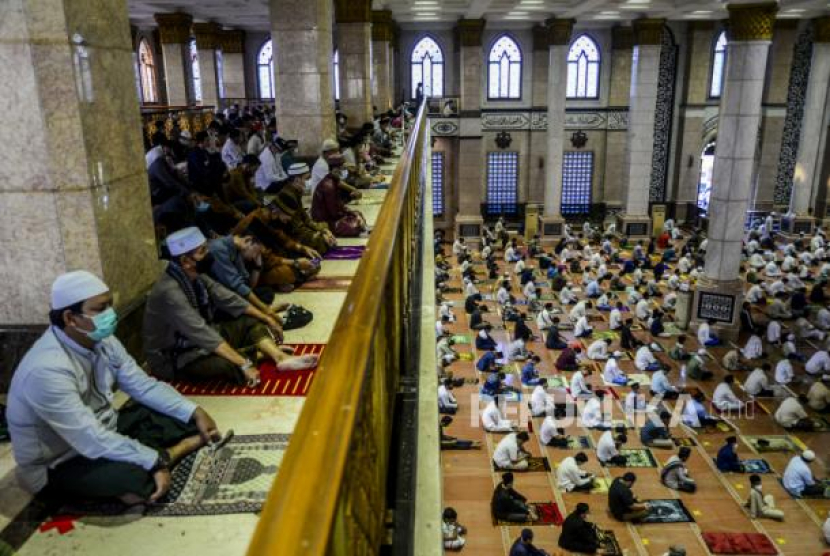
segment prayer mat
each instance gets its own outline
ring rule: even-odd
[[[460,288],[450,288],[448,287],[443,290],[444,293],[454,294],[458,294],[462,293],[462,289]]]
[[[653,455],[649,449],[621,449],[620,454],[626,457],[626,463],[625,467],[640,468],[652,468],[657,467],[657,463]]]
[[[668,523],[676,523],[695,522],[692,516],[681,500],[677,499],[655,499],[646,501],[650,504],[650,513],[643,519],[641,523],[663,524]]]
[[[473,353],[469,352],[459,352],[458,355],[458,360],[463,361],[473,361],[474,357]]]
[[[528,458],[528,468],[523,470],[513,469],[503,469],[496,466],[495,462],[493,462],[494,472],[511,471],[515,473],[538,472],[549,472],[551,469],[548,459],[544,457],[538,457],[532,456]]]
[[[209,448],[204,448],[184,458],[173,470],[170,490],[158,503],[148,507],[148,514],[159,516],[215,515],[235,513],[255,513],[260,511],[269,492],[290,439],[290,434],[236,435],[228,444],[215,453]]]
[[[798,438],[785,435],[773,435],[765,436],[761,436],[744,436],[743,439],[752,449],[758,453],[773,452],[799,452],[807,448]],[[766,446],[758,442],[762,440],[766,441]]]
[[[812,432],[825,432],[830,430],[830,422],[828,422],[827,418],[823,417],[818,417],[810,419],[814,422],[814,428]]]
[[[619,428],[634,429],[635,427],[631,421],[627,419],[620,419],[618,420],[612,420],[610,425],[612,430]]]
[[[617,540],[614,532],[610,530],[606,530],[596,529],[596,531],[599,543],[603,550],[606,556],[622,556],[623,554],[622,550]]]
[[[638,383],[642,387],[650,387],[651,383],[651,379],[650,376],[644,373],[632,373],[627,375],[630,383]]]
[[[759,533],[712,533],[702,532],[702,537],[708,548],[712,554],[741,554],[764,555],[773,555],[778,554],[778,550],[772,542],[766,535]]]
[[[296,291],[347,291],[351,285],[352,281],[352,277],[326,277],[324,278],[316,278],[305,283],[298,287]]]
[[[541,378],[546,378],[548,388],[568,388],[568,383],[566,378],[560,375],[542,375]]]
[[[745,459],[747,460],[742,460],[743,472],[750,474],[764,474],[771,473],[772,469],[767,461],[763,459]]]
[[[674,444],[678,447],[693,447],[697,445],[694,439],[690,438],[680,438],[674,437],[673,440]]]
[[[793,499],[821,499],[821,500],[830,498],[830,479],[820,479],[816,478],[815,481],[816,485],[823,487],[823,493],[807,495],[803,494],[796,496],[787,491]],[[783,486],[783,478],[779,477],[778,482]]]
[[[568,444],[566,449],[573,450],[582,450],[591,449],[594,447],[593,442],[590,436],[569,436],[568,439]]]
[[[615,341],[619,338],[619,334],[617,332],[609,331],[595,331],[594,334],[596,338],[601,340],[608,339]]]
[[[698,429],[698,433],[709,434],[729,433],[735,431],[735,428],[730,424],[723,420],[719,420],[716,424]]]
[[[494,526],[536,526],[553,525],[560,526],[565,521],[556,503],[552,502],[529,502],[528,506],[535,509],[538,519],[534,521],[514,522],[503,521],[493,517],[492,520]]]
[[[468,335],[455,335],[451,336],[451,338],[454,342],[455,344],[462,345],[467,345],[471,343],[471,337]]]
[[[588,492],[591,494],[607,494],[610,488],[611,479],[603,477],[595,477],[594,479],[593,488]]]
[[[178,379],[170,383],[179,393],[190,396],[306,396],[312,384],[316,368],[298,371],[277,371],[275,363],[269,361],[265,361],[259,364],[261,383],[257,387],[251,388],[220,379],[210,380],[202,382],[190,382]],[[296,355],[322,355],[326,344],[286,344],[286,347],[293,347]]]
[[[346,247],[332,247],[323,257],[324,260],[355,260],[360,259],[366,248],[365,246],[350,246]]]

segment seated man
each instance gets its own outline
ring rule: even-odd
[[[704,368],[704,357],[708,356],[705,348],[701,348],[691,356],[686,366],[689,378],[700,381],[710,380],[714,376],[712,371],[710,371]]]
[[[737,453],[737,437],[731,436],[726,438],[725,444],[718,450],[716,461],[717,469],[723,472],[743,472],[743,465]]]
[[[466,543],[464,536],[467,532],[466,528],[457,522],[457,513],[455,509],[451,507],[444,508],[442,516],[442,531],[443,545],[445,550],[456,551],[461,550]]]
[[[439,413],[453,415],[458,411],[458,403],[451,391],[453,388],[453,381],[449,378],[445,378],[438,387],[438,401]]]
[[[524,449],[524,445],[529,439],[529,434],[525,431],[507,434],[497,445],[493,454],[493,460],[495,467],[500,469],[525,470],[528,468],[528,459],[531,454]]]
[[[560,354],[556,361],[555,366],[560,371],[575,371],[578,367],[578,358],[582,351],[581,347],[565,347]]]
[[[695,492],[697,487],[695,480],[690,477],[686,463],[691,455],[691,448],[684,446],[679,449],[677,455],[672,456],[661,470],[661,483],[673,490],[691,493]]]
[[[713,405],[721,411],[725,412],[732,411],[738,411],[743,408],[744,404],[732,391],[732,386],[734,383],[734,376],[728,373],[715,389],[713,396]]]
[[[621,477],[615,478],[609,489],[608,498],[609,508],[612,514],[617,520],[625,522],[638,522],[647,516],[650,510],[648,503],[640,502],[634,494],[631,489],[637,478],[635,474],[631,472],[627,472]]]
[[[566,551],[588,554],[596,554],[600,547],[600,543],[597,534],[597,527],[593,524],[587,521],[589,510],[589,505],[583,502],[579,502],[572,513],[566,518],[562,526],[562,530],[559,537],[558,546]]]
[[[593,333],[593,329],[590,325],[588,321],[587,315],[582,315],[577,321],[574,327],[574,336],[578,338],[583,338],[590,337]]]
[[[615,431],[607,430],[601,435],[596,447],[597,457],[601,464],[607,466],[625,466],[627,463],[627,458],[623,455],[619,453],[619,449],[627,442],[627,436],[624,429]]]
[[[813,496],[818,496],[827,497],[826,489],[822,483],[817,483],[809,466],[815,459],[815,453],[811,450],[805,450],[799,455],[794,456],[787,465],[782,479],[782,483],[785,489],[794,497]]]
[[[809,389],[806,395],[808,406],[814,410],[821,413],[826,413],[830,408],[830,390],[821,381],[816,381]]]
[[[588,346],[587,355],[588,359],[595,360],[605,360],[609,358],[608,350],[613,341],[612,339],[608,338],[594,341]]]
[[[580,398],[593,397],[594,394],[591,386],[586,382],[586,378],[592,376],[592,370],[590,367],[586,367],[575,372],[571,379],[570,388],[570,393],[572,397],[577,399]]]
[[[559,330],[560,319],[557,317],[552,318],[552,324],[548,327],[545,340],[545,347],[548,349],[554,349],[561,350],[566,348],[567,344],[561,337]]]
[[[570,456],[563,459],[560,463],[556,471],[557,481],[557,486],[566,492],[573,492],[577,491],[586,492],[591,490],[594,485],[594,474],[582,471],[579,466],[586,464],[588,460],[587,454],[580,452],[572,457]]]
[[[521,531],[520,537],[512,544],[508,556],[549,556],[547,552],[533,545],[534,534],[532,529],[526,528]]]
[[[637,338],[632,331],[633,323],[633,319],[628,318],[620,329],[620,344],[623,349],[636,349],[644,343]]]
[[[355,237],[360,235],[367,227],[365,218],[359,211],[348,208],[347,203],[352,199],[360,197],[360,192],[356,190],[348,190],[341,186],[342,178],[342,167],[345,159],[340,155],[336,154],[328,157],[329,172],[315,187],[312,197],[311,216],[314,221],[326,223],[330,231],[337,237]]]
[[[689,427],[696,428],[712,426],[719,422],[718,418],[708,414],[703,404],[705,398],[701,392],[697,392],[684,404],[683,411],[681,418],[683,423]]]
[[[492,325],[486,323],[476,336],[475,344],[476,350],[484,350],[495,349],[498,343],[490,336],[490,332],[492,329]]]
[[[443,415],[439,424],[440,442],[440,450],[462,450],[481,449],[481,441],[475,441],[458,438],[447,434],[443,431],[454,421],[452,417],[448,415]]]
[[[624,385],[628,384],[628,379],[624,371],[619,367],[618,360],[622,355],[622,352],[616,351],[608,358],[603,371],[603,378],[606,383],[618,385]]]
[[[744,389],[748,395],[755,397],[773,397],[774,393],[769,384],[769,379],[767,374],[771,367],[769,363],[765,363],[760,367],[756,367],[748,376],[744,384]]]
[[[506,432],[512,432],[515,427],[514,421],[506,420],[501,411],[499,405],[499,397],[495,396],[489,403],[481,415],[483,427],[487,432],[495,432],[499,433]]]
[[[554,402],[552,397],[546,392],[547,384],[547,379],[541,378],[531,394],[530,406],[532,417],[539,417],[554,413]]]
[[[642,345],[637,351],[635,355],[635,365],[638,370],[643,371],[656,371],[662,369],[663,367],[660,362],[656,359],[648,345]]]
[[[711,326],[716,323],[712,320],[700,323],[697,334],[698,340],[701,346],[712,347],[720,345],[721,343],[720,339],[711,331]]]
[[[495,352],[495,346],[485,349],[482,355],[476,363],[476,368],[479,372],[490,373],[499,371],[502,367],[497,362],[502,356],[501,352]]]
[[[647,407],[647,403],[644,395],[640,391],[640,384],[635,382],[636,383],[631,384],[631,390],[626,395],[624,403],[624,411],[628,414],[645,411]]]
[[[807,412],[796,397],[790,396],[783,401],[774,414],[775,421],[784,428],[789,430],[812,431],[815,427],[813,420],[809,418]]]
[[[754,519],[766,518],[778,521],[783,521],[784,517],[784,512],[776,507],[772,494],[764,495],[762,489],[762,481],[760,475],[754,474],[749,477],[750,487],[750,497],[746,504],[749,508],[751,518]]]
[[[569,442],[569,438],[565,431],[557,426],[556,417],[555,415],[547,415],[543,421],[539,433],[541,443],[547,446],[563,448],[568,447]]]
[[[180,375],[195,379],[222,378],[252,387],[259,384],[259,372],[251,359],[241,352],[253,355],[257,349],[275,362],[278,370],[298,370],[312,368],[317,365],[317,356],[292,357],[276,344],[282,337],[282,329],[274,319],[216,282],[204,274],[213,265],[205,238],[197,228],[186,228],[168,236],[166,243],[172,258],[150,292],[145,308],[143,332],[144,348],[149,366],[154,374],[167,379]],[[227,319],[218,320],[220,310]]]
[[[541,362],[541,357],[532,354],[522,368],[521,373],[521,381],[523,385],[530,386],[538,385],[542,379],[539,378],[539,373],[535,366]]]
[[[668,411],[662,411],[659,416],[659,420],[655,419],[655,414],[650,414],[644,425],[640,430],[640,439],[642,444],[647,447],[668,448],[674,448],[674,443],[669,431],[669,426],[671,415]]]
[[[685,347],[685,343],[687,339],[685,335],[681,334],[677,338],[676,342],[672,349],[669,352],[669,357],[674,360],[679,361],[685,361],[691,358]]]
[[[527,504],[527,498],[513,489],[514,479],[512,471],[503,473],[501,482],[496,486],[491,499],[491,511],[494,518],[498,520],[517,523],[521,523],[527,521],[534,521],[538,519],[536,512]]]
[[[171,483],[170,468],[188,454],[211,442],[222,441],[214,420],[202,409],[176,392],[172,387],[148,376],[113,335],[118,321],[109,287],[88,271],[75,271],[58,276],[51,289],[50,326],[28,351],[14,373],[9,390],[6,415],[19,477],[27,490],[63,502],[97,499],[118,499],[129,505],[156,501],[166,493]],[[135,403],[124,407],[120,412],[112,404],[116,388],[130,396]]]
[[[680,390],[670,382],[668,377],[672,370],[670,366],[664,369],[658,370],[653,374],[651,384],[651,394],[654,396],[659,396],[666,400],[675,400],[679,398]]]

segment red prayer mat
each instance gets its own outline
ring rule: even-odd
[[[714,554],[777,555],[778,551],[772,542],[766,535],[759,533],[702,533],[702,536],[710,551]]]
[[[62,535],[74,530],[74,524],[79,516],[75,515],[57,515],[50,520],[43,522],[38,529],[42,534],[54,529]]]
[[[223,380],[206,381],[202,383],[176,380],[170,383],[176,390],[185,395],[192,396],[306,396],[312,384],[316,369],[297,371],[277,371],[274,363],[270,361],[263,361],[259,366],[261,377],[261,384],[253,389]],[[295,349],[295,355],[308,355],[312,354],[321,355],[326,344],[285,344]]]
[[[549,525],[562,526],[564,519],[556,503],[552,502],[532,502],[527,505],[534,507],[538,516],[538,520],[534,521],[516,522],[510,522],[499,520],[493,517],[493,526],[538,526]]]

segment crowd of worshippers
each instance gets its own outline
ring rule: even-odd
[[[52,284],[48,328],[25,355],[12,377],[6,413],[18,475],[26,488],[49,504],[116,500],[128,506],[158,502],[171,487],[170,469],[188,454],[204,446],[221,447],[233,436],[233,431],[221,432],[212,417],[166,382],[224,381],[230,385],[255,388],[261,383],[259,363],[271,360],[278,372],[311,369],[317,365],[317,355],[295,355],[292,348],[283,345],[284,330],[308,323],[308,312],[281,302],[276,294],[287,291],[318,274],[322,254],[335,245],[337,237],[360,234],[365,225],[358,211],[345,207],[350,199],[360,198],[360,189],[379,185],[383,179],[374,173],[395,142],[388,115],[353,133],[341,125],[339,141],[326,140],[312,169],[293,155],[297,143],[281,139],[268,112],[234,111],[227,117],[221,115],[192,141],[184,130],[172,141],[157,133],[147,156],[156,225],[167,232],[161,247],[166,263],[146,299],[142,332],[145,366],[139,365],[114,335],[119,321],[110,287],[94,274],[80,269],[60,275]],[[114,402],[116,389],[128,394],[130,401],[119,410]],[[311,213],[303,208],[302,197],[312,194]]]
[[[522,246],[508,234],[503,218],[484,228],[477,254],[460,238],[454,239],[450,256],[444,253],[444,235],[435,233],[435,278],[438,312],[436,353],[442,450],[480,449],[482,443],[450,436],[445,431],[460,406],[452,391],[465,383],[448,369],[461,356],[455,347],[456,304],[443,298],[454,270],[461,276],[465,311],[479,356],[474,368],[486,378],[480,383],[479,398],[487,403],[479,417],[486,432],[504,434],[492,453],[496,470],[527,470],[532,455],[524,446],[531,437],[517,421],[506,418],[503,401],[523,400],[522,387],[533,388],[527,404],[532,416],[544,418],[538,432],[542,445],[567,449],[571,442],[560,421],[581,399],[579,425],[602,431],[594,456],[602,466],[626,466],[627,458],[620,451],[628,440],[626,427],[615,426],[604,398],[607,391],[588,384],[595,364],[600,366],[605,384],[631,387],[621,404],[626,415],[645,415],[638,435],[643,446],[677,451],[661,468],[660,481],[667,488],[693,494],[698,488],[686,464],[693,451],[687,445],[677,448],[669,428],[671,416],[659,400],[676,400],[685,392],[681,423],[694,429],[715,426],[725,415],[743,410],[757,398],[784,397],[773,419],[786,430],[813,430],[815,425],[804,406],[818,413],[830,413],[830,392],[824,382],[830,379],[830,319],[824,292],[830,268],[824,232],[819,228],[809,240],[803,235],[777,253],[769,217],[747,233],[745,248],[750,286],[740,314],[740,326],[747,343],[727,351],[721,362],[727,373],[716,385],[709,410],[702,391],[686,388],[687,380],[712,381],[709,348],[725,345],[714,331],[715,321],[702,321],[694,332],[700,348],[690,350],[687,336],[679,332],[671,349],[663,350],[655,341],[672,336],[666,330],[681,292],[689,292],[702,274],[707,241],[696,229],[687,240],[670,219],[656,241],[631,243],[612,227],[600,231],[587,222],[578,236],[566,224],[563,237],[550,253],[543,250],[537,236]],[[535,509],[513,486],[513,474],[507,471],[493,493],[491,511],[495,520],[519,524],[536,520]],[[580,503],[565,521],[558,545],[562,548],[586,553],[603,553],[595,526],[586,521],[589,505]],[[608,506],[617,520],[638,522],[649,514],[649,505],[632,494],[637,475],[630,471],[610,484]],[[792,496],[830,496],[810,468],[816,454],[807,449],[792,458],[783,474],[782,484]],[[636,372],[650,372],[649,401],[640,385],[629,378],[618,363],[624,352],[610,348],[615,341],[595,334],[589,318],[594,310],[608,312],[609,329],[619,333],[620,350],[632,350]],[[581,452],[563,459],[556,467],[557,486],[565,492],[594,490],[596,476],[581,469],[590,457]],[[555,365],[559,371],[573,371],[567,395],[562,388],[551,388],[539,368],[542,359],[526,347],[531,340],[542,340],[546,349],[559,350]],[[761,475],[750,474],[747,506],[753,518],[785,519],[771,494],[764,494]],[[747,472],[737,453],[737,437],[729,437],[716,458],[717,468],[724,472]],[[458,551],[466,542],[454,508],[447,508],[444,515],[445,548]],[[792,362],[803,361],[806,373],[813,381],[806,395],[796,397],[786,386],[796,380]],[[523,531],[509,554],[544,554]],[[497,342],[487,315],[495,305],[500,327],[509,333],[508,342]],[[558,298],[560,308],[542,301],[542,280]],[[673,366],[655,356],[664,350],[680,369],[675,380]],[[740,396],[735,390],[735,373],[747,372]],[[809,340],[819,348],[807,358],[801,349]],[[484,279],[496,284],[485,293],[479,290]],[[588,344],[564,339],[564,329]],[[534,319],[541,338],[526,323]],[[517,374],[506,370],[515,364],[522,370]],[[632,249],[630,258],[620,255],[623,249]],[[763,325],[754,313],[767,314]],[[575,295],[575,281],[585,296]],[[782,355],[773,360],[771,348]],[[764,266],[752,264],[760,256]],[[830,517],[825,528],[830,534]]]

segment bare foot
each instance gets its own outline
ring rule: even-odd
[[[253,388],[260,384],[260,373],[259,369],[255,367],[251,367],[244,372],[246,383],[247,386]]]
[[[279,362],[277,366],[277,371],[284,371],[307,370],[316,367],[318,363],[318,355],[304,355],[306,356],[289,357]]]
[[[289,355],[293,355],[295,352],[295,348],[289,346],[285,346],[283,345],[278,348],[283,352]]]

